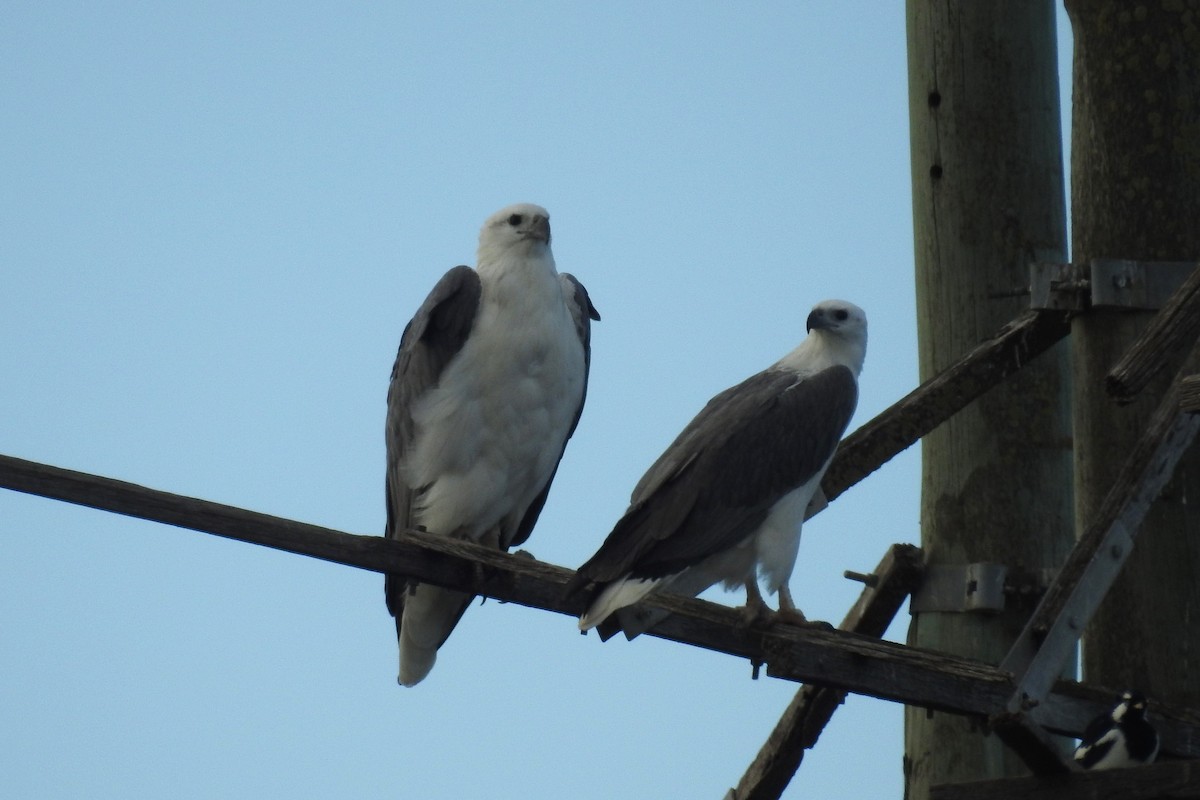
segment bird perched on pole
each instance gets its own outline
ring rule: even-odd
[[[804,621],[787,587],[797,556],[802,522],[839,441],[855,410],[867,341],[867,322],[864,310],[846,301],[828,300],[815,305],[807,319],[808,338],[775,364],[713,397],[636,484],[629,507],[595,555],[580,567],[568,591],[589,591],[589,603],[578,624],[583,631],[599,625],[604,639],[620,628],[630,639],[657,623],[666,614],[629,608],[651,592],[664,591],[693,596],[721,580],[729,590],[743,585],[747,593],[747,616],[754,619],[770,613],[757,586],[760,576],[769,592],[778,593],[781,614],[787,619]]]
[[[404,330],[389,387],[386,426],[387,466],[387,538],[413,528],[507,550],[526,541],[542,509],[567,442],[579,420],[585,398],[590,362],[590,323],[600,319],[583,285],[568,273],[558,273],[551,250],[550,214],[538,205],[520,204],[501,209],[486,220],[480,232],[476,268],[456,266],[440,279]],[[395,620],[400,656],[398,683],[408,687],[420,682],[433,667],[437,653],[472,600],[472,595],[388,575],[385,582],[387,605]]]
[[[1133,691],[1126,691],[1118,698],[1118,702],[1109,713],[1100,715],[1089,723],[1083,738],[1074,753],[1075,760],[1086,769],[1097,770],[1127,767],[1152,763],[1158,754],[1159,738],[1156,730],[1146,718],[1147,699],[1141,694]]]

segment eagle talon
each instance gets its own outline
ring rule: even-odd
[[[797,608],[787,585],[780,587],[778,592],[780,609],[775,615],[775,620],[780,623],[794,625],[808,625],[809,623],[805,615]]]
[[[837,630],[836,626],[826,621],[816,620],[805,620],[801,622],[791,622],[790,624],[817,630],[828,631],[833,631]]]
[[[740,607],[740,616],[739,625],[743,627],[767,626],[774,623],[774,612],[764,604],[753,604],[749,603]]]
[[[773,622],[774,611],[766,604],[753,577],[744,583],[747,596],[746,604],[741,609],[742,625],[746,627],[753,627],[757,625],[768,626]]]
[[[805,626],[826,624],[828,623],[809,622],[804,614],[798,609],[781,607],[778,611],[774,612],[772,621],[775,623],[800,626]]]

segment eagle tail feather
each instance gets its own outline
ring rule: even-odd
[[[578,624],[581,631],[586,631],[595,627],[615,611],[637,602],[655,589],[662,579],[642,579],[627,577],[613,582],[605,586],[580,619]]]
[[[410,588],[405,598],[402,616],[398,621],[399,665],[398,683],[407,687],[414,686],[426,677],[435,664],[438,649],[447,639],[474,598],[471,594],[424,584],[418,584]]]

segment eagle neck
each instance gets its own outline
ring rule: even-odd
[[[497,257],[491,258],[482,246],[477,269],[483,288],[485,302],[521,314],[527,313],[537,316],[544,313],[546,309],[555,309],[556,315],[562,304],[562,291],[554,260],[549,248],[542,246],[527,248],[518,246],[501,252]]]
[[[779,361],[776,366],[796,372],[803,375],[812,374],[834,366],[843,366],[851,370],[856,378],[860,375],[865,358],[865,342],[858,342],[820,330],[814,330],[803,342]]]

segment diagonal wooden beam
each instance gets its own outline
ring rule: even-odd
[[[1109,394],[1120,401],[1130,402],[1157,373],[1178,359],[1179,354],[1191,350],[1200,335],[1200,265],[1198,265],[1119,361],[1106,376],[1106,387]]]
[[[1200,414],[1200,375],[1193,375],[1184,379],[1180,384],[1180,410],[1185,413]]]
[[[1090,772],[1078,772],[1050,777],[1028,777],[965,782],[931,787],[930,800],[1010,800],[1015,797],[1025,800],[1181,800],[1185,798],[1200,799],[1200,761],[1164,761],[1152,765]]]
[[[350,534],[194,498],[167,493],[116,480],[0,455],[0,487],[163,523],[378,572],[406,575],[418,580],[536,608],[574,616],[581,612],[582,599],[564,597],[564,587],[574,572],[561,567],[430,534],[410,532],[395,540]],[[984,716],[1001,712],[1015,687],[1009,674],[989,664],[817,626],[776,625],[769,628],[746,628],[737,609],[699,600],[662,596],[654,603],[674,615],[647,634],[768,664],[767,675],[795,681],[818,683],[883,699],[954,713]],[[1109,709],[1112,693],[1063,682],[1042,703],[1045,727],[1059,734],[1078,736],[1093,717]],[[1200,758],[1200,716],[1156,703],[1155,711],[1165,754]]]
[[[565,589],[573,570],[445,537],[410,530],[397,539],[349,534],[195,498],[168,493],[125,482],[0,455],[0,487],[12,489],[379,572],[404,575],[425,582],[571,616],[581,613],[586,599],[566,596]],[[1011,685],[1006,676],[987,664],[815,626],[746,627],[738,610],[706,601],[662,595],[648,603],[672,614],[649,634],[766,664],[769,675],[789,680],[821,683],[878,697],[961,713],[989,713]],[[1069,702],[1064,725],[1084,724],[1085,712],[1099,713],[1092,704]]]
[[[1175,466],[1200,429],[1200,415],[1181,413],[1179,388],[1184,377],[1181,373],[1151,419],[1149,427],[1125,463],[1105,501],[1061,569],[1026,626],[1000,665],[1014,676],[1017,690],[1007,703],[1007,711],[1018,713],[1035,708],[1050,690],[1079,639],[1126,560],[1144,516],[1173,473]]]
[[[404,575],[425,582],[571,616],[581,613],[586,599],[566,596],[565,587],[573,570],[445,537],[410,530],[397,539],[355,535],[120,481],[0,455],[0,487],[43,496],[379,572]],[[737,609],[709,602],[663,595],[650,603],[673,614],[650,633],[654,636],[765,663],[771,675],[789,680],[817,682],[898,701],[984,714],[1004,696],[1008,678],[991,666],[943,654],[911,650],[901,645],[817,626],[746,627]],[[1086,702],[1068,712],[1068,727],[1093,708]],[[982,696],[973,684],[983,680],[990,688]]]
[[[848,436],[840,445],[821,484],[827,500],[831,501],[1042,353],[1070,332],[1069,313],[1056,310],[1032,310],[1025,312],[940,374],[926,382]]]
[[[1005,712],[988,718],[989,728],[1012,750],[1018,755],[1034,775],[1042,776],[1066,774],[1078,769],[1073,760],[1064,750],[1065,741],[1050,736],[1046,730],[1030,719],[1028,715],[1018,712]]]
[[[737,785],[727,796],[728,800],[778,800],[802,762],[805,750],[814,746],[824,728],[846,696],[846,691],[806,684],[796,694],[758,754]],[[881,638],[905,600],[920,583],[923,572],[923,552],[913,545],[898,544],[891,547],[872,574],[872,579],[838,629]]]

